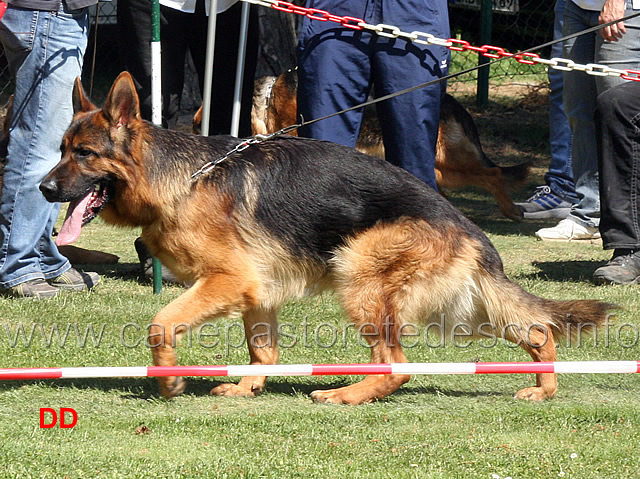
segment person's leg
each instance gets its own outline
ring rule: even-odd
[[[329,22],[321,22],[305,18],[298,42],[298,116],[307,121],[319,118],[359,104],[366,100],[371,87],[370,78],[370,60],[369,53],[373,37],[371,33],[351,30]],[[356,110],[326,119],[300,129],[299,134],[306,137],[328,140],[351,147],[355,147],[360,129],[362,110]],[[312,2],[310,7],[328,10],[337,15],[346,15],[363,18],[367,2],[363,0],[354,0],[349,2],[327,1]]]
[[[572,208],[569,218],[583,227],[598,227],[600,214],[598,168],[596,138],[594,116],[597,94],[625,81],[619,77],[609,76],[594,76],[575,71],[565,73],[565,111],[571,124],[573,135],[573,169],[579,203]],[[584,35],[566,42],[564,50],[566,57],[580,64],[596,63],[619,69],[630,69],[637,70],[640,66],[640,19],[636,18],[624,23],[628,31],[618,42],[605,42],[599,34]],[[571,33],[587,27],[598,25],[599,12],[585,11],[569,1],[565,11],[565,33]],[[633,13],[631,0],[628,0],[625,15]],[[576,13],[583,22],[575,22]]]
[[[190,36],[194,27],[196,20],[195,14],[183,12],[172,8],[161,6],[161,39],[162,61],[162,119],[164,127],[174,128],[178,120],[184,83],[185,58]]]
[[[598,230],[599,214],[599,204],[597,158],[595,139],[594,115],[597,92],[595,77],[579,71],[567,71],[564,75],[564,86],[563,90],[564,110],[572,130],[572,165],[578,203],[572,206],[569,215],[554,227],[540,229],[535,234],[538,239],[548,241],[558,241],[595,240],[601,238]],[[597,31],[566,40],[563,44],[563,57],[580,64],[594,63]],[[566,2],[563,20],[563,34],[567,35],[579,32],[598,24],[599,12],[585,10],[579,7],[573,1]]]
[[[563,219],[567,217],[573,204],[578,202],[573,179],[571,160],[572,135],[568,120],[565,114],[563,103],[564,71],[552,68],[548,68],[548,78],[550,87],[549,100],[549,134],[550,154],[551,158],[547,172],[544,176],[545,185],[537,187],[533,195],[523,202],[515,204],[522,210],[524,219]],[[566,0],[556,0],[554,11],[554,40],[561,39]],[[552,58],[562,58],[562,41],[552,45],[550,54]]]
[[[60,254],[51,238],[52,231],[61,205],[47,202],[38,188],[40,181],[60,160],[59,144],[72,117],[72,91],[74,79],[80,75],[87,39],[88,19],[86,10],[50,12],[34,11],[14,8],[10,6],[0,24],[0,36],[16,85],[10,130],[10,138],[0,203],[0,288],[6,289],[31,280],[57,278],[71,268],[69,262]]]
[[[569,218],[584,227],[597,229],[599,218],[599,210],[597,160],[595,137],[594,115],[597,92],[595,77],[579,71],[569,71],[564,73],[564,108],[573,132],[572,153],[572,165],[579,202],[572,208]],[[564,57],[580,64],[594,63],[597,31],[567,40],[564,44]],[[566,5],[564,17],[564,35],[575,33],[598,24],[599,12],[583,10],[571,1]]]
[[[553,193],[563,200],[571,204],[577,203],[578,199],[576,195],[571,164],[571,131],[568,120],[564,112],[563,101],[563,72],[549,67],[548,76],[550,86],[549,103],[549,130],[551,159],[548,171],[545,175],[545,181]],[[562,38],[562,34],[565,0],[556,0],[554,23],[554,39]],[[558,42],[551,47],[551,58],[562,57],[562,43]]]
[[[605,91],[598,97],[596,115],[600,176],[601,219],[600,228],[605,249],[614,249],[613,259],[594,272],[593,280],[599,284],[613,283],[618,284],[628,284],[637,281],[640,274],[640,85],[636,82],[629,82]]]
[[[600,186],[602,219],[600,225],[605,249],[625,248],[630,249],[640,249],[640,88],[640,83],[628,82],[606,91],[598,97],[596,119],[598,138],[599,164],[601,175],[601,182]]]
[[[435,154],[440,114],[440,101],[445,89],[445,83],[441,82],[393,98],[378,104],[378,114],[383,132],[386,160],[407,170],[437,190],[435,178]],[[380,37],[375,41],[375,54],[373,66],[373,80],[377,97],[393,93],[440,78],[448,72],[449,51],[444,47],[419,45],[405,40]],[[440,38],[449,38],[449,25],[446,1],[438,0],[404,0],[391,2],[381,2],[381,23],[395,25],[406,31],[426,31]]]
[[[119,42],[119,54],[124,67],[132,76],[140,99],[141,113],[144,119],[151,120],[151,50],[150,45],[152,37],[151,4],[148,0],[118,0],[117,15]]]

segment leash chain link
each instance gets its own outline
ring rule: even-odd
[[[207,162],[199,169],[191,175],[190,182],[192,183],[196,182],[199,178],[211,172],[215,167],[235,154],[243,151],[252,145],[264,142],[270,140],[275,137],[289,132],[299,127],[301,125],[295,124],[284,128],[276,132],[266,135],[255,135],[247,139],[239,144],[233,149],[228,152],[223,156],[213,161]]]
[[[640,71],[616,69],[603,65],[590,63],[585,65],[561,58],[543,59],[537,53],[525,52],[514,55],[497,46],[485,45],[479,47],[473,46],[467,41],[453,38],[445,39],[438,38],[431,34],[418,31],[408,33],[393,25],[379,24],[375,25],[366,23],[363,19],[352,17],[335,15],[323,10],[302,7],[282,0],[242,0],[249,3],[267,7],[284,12],[302,15],[314,20],[335,22],[346,28],[357,30],[369,30],[383,37],[392,38],[403,38],[419,44],[443,46],[453,51],[472,51],[486,57],[496,59],[504,57],[510,57],[523,64],[533,65],[537,63],[546,65],[557,70],[568,71],[572,70],[581,71],[594,76],[618,76],[625,80],[640,81]]]

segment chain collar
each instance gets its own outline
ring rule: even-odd
[[[300,127],[300,124],[296,124],[284,128],[276,132],[266,135],[256,135],[247,139],[218,159],[206,163],[199,169],[191,175],[190,182],[192,184],[198,181],[201,177],[206,175],[212,171],[215,167],[237,153],[243,151],[253,145],[273,139],[273,138],[287,133]]]

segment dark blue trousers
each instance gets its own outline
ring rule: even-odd
[[[305,18],[298,41],[299,86],[298,91],[298,112],[307,121],[365,102],[371,92],[376,98],[442,77],[448,72],[449,52],[445,47],[423,45],[400,38],[386,38],[368,31],[353,31],[333,22],[323,22]],[[444,81],[379,103],[377,109],[382,128],[387,160],[407,170],[436,189],[434,167],[439,118],[440,101],[445,89]],[[307,6],[327,11],[336,15],[360,18],[371,25],[383,24],[395,26],[408,33],[415,31],[429,33],[439,38],[449,39],[449,24],[446,0],[311,0]],[[363,110],[356,110],[308,126],[299,131],[302,136],[323,139],[354,147],[360,130]]]

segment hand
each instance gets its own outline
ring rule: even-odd
[[[599,17],[599,24],[604,24],[624,17],[625,9],[625,0],[606,0]],[[600,31],[601,36],[607,41],[614,42],[621,38],[626,32],[624,22],[619,22],[603,28]]]

